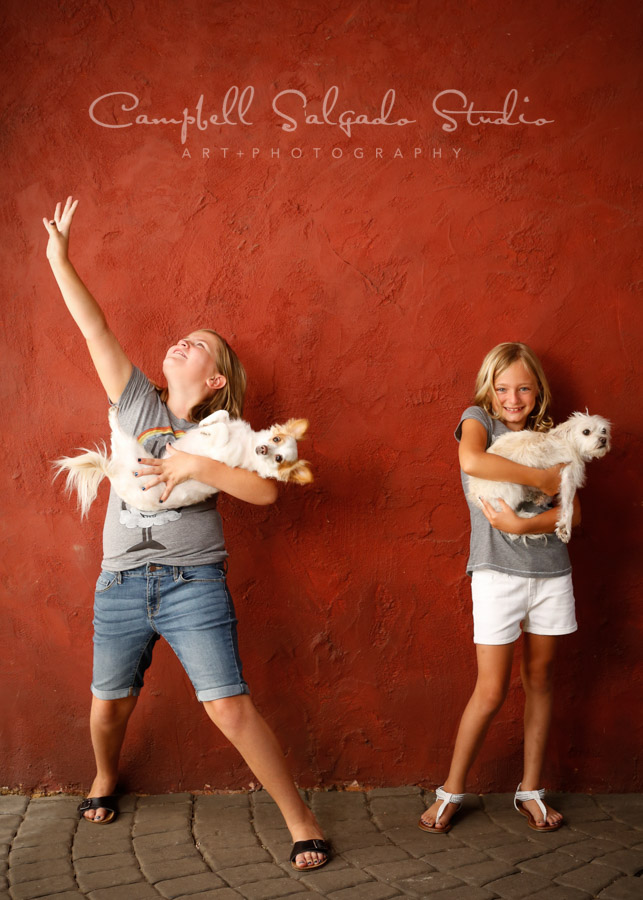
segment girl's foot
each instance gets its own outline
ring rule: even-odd
[[[446,791],[443,786],[436,790],[436,800],[423,814],[420,819],[419,826],[422,830],[429,831],[434,833],[447,832],[451,827],[450,822],[455,813],[460,809],[464,795],[462,794],[454,794]]]
[[[533,830],[547,832],[554,831],[561,827],[563,820],[563,815],[544,803],[545,789],[525,790],[519,785],[514,798],[514,806],[519,813],[527,818],[529,827]]]
[[[435,830],[444,830],[445,826],[449,824],[450,820],[458,808],[458,805],[451,803],[448,804],[441,815],[438,823],[435,821],[443,801],[436,800],[422,815],[420,821],[425,825]]]
[[[525,810],[530,812],[536,825],[541,828],[553,825],[558,826],[563,823],[563,815],[545,803],[546,813],[546,818],[544,818],[541,810],[535,800],[524,801],[522,805]]]
[[[294,843],[313,839],[320,840],[324,840],[322,832],[312,812],[306,808],[306,819],[296,826],[290,828],[291,835]],[[305,870],[309,868],[318,867],[326,862],[328,858],[327,854],[323,852],[310,850],[297,855],[293,863],[295,869]]]
[[[116,788],[117,778],[112,778],[100,777],[97,775],[87,795],[88,800],[94,797],[107,797],[113,794]],[[95,820],[97,823],[105,820],[110,814],[109,810],[102,808],[88,810],[83,813],[83,817],[89,820]]]

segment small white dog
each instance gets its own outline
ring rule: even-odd
[[[561,474],[560,502],[556,533],[563,542],[569,542],[572,529],[573,499],[577,489],[583,486],[585,479],[585,464],[593,459],[601,458],[610,450],[610,422],[603,417],[575,412],[563,423],[547,432],[524,430],[502,434],[487,451],[512,460],[521,464],[538,468],[546,468],[559,463],[567,463]],[[491,481],[470,476],[468,482],[469,498],[481,508],[479,500],[483,499],[499,511],[500,507],[495,501],[502,498],[519,516],[528,517],[536,514],[517,510],[521,503],[530,501],[544,507],[552,499],[534,488],[511,483]],[[518,539],[519,535],[508,535],[513,539]],[[542,537],[536,534],[527,537]]]
[[[292,419],[283,425],[276,425],[256,433],[248,423],[239,419],[231,419],[227,411],[219,410],[201,421],[198,426],[180,437],[172,444],[175,449],[211,458],[231,466],[255,471],[262,477],[303,484],[312,482],[313,477],[307,460],[298,460],[297,443],[308,430],[308,420]],[[138,459],[146,453],[134,437],[125,433],[118,422],[118,407],[112,406],[109,412],[112,456],[108,457],[105,451],[88,451],[76,457],[64,457],[53,462],[59,473],[67,470],[67,490],[77,490],[82,516],[86,515],[97,494],[98,486],[104,477],[108,477],[119,497],[132,507],[142,511],[155,511],[195,504],[218,492],[213,487],[190,479],[176,486],[163,504],[158,503],[165,487],[162,483],[146,490],[141,490],[153,476],[136,477],[134,473],[140,466]]]

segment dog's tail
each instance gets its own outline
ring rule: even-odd
[[[95,499],[100,482],[111,474],[111,463],[103,446],[102,451],[97,449],[93,451],[87,450],[81,455],[74,457],[63,457],[53,462],[53,466],[57,469],[55,477],[67,470],[66,491],[70,493],[75,490],[78,496],[78,503],[81,510],[81,517],[84,518],[87,514],[91,505]]]

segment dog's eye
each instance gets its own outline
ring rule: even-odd
[[[600,433],[605,434],[607,433],[606,430],[607,429],[602,429],[602,432]]]
[[[281,440],[281,438],[277,436],[276,436],[272,439],[274,443],[279,443]]]
[[[589,435],[590,433],[590,429],[584,429],[583,431],[583,435]]]
[[[281,455],[277,455],[276,454],[275,459],[277,463],[281,463],[283,461],[283,457]]]

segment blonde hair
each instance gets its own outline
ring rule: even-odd
[[[474,404],[483,408],[496,420],[499,416],[493,409],[492,399],[495,395],[494,384],[499,375],[515,362],[521,362],[530,372],[537,382],[538,394],[535,406],[528,419],[526,427],[532,430],[541,432],[548,431],[554,424],[548,412],[551,401],[551,392],[540,361],[530,347],[525,344],[517,342],[505,342],[496,346],[486,355],[476,378],[475,387]]]
[[[223,375],[226,380],[224,385],[213,394],[191,408],[187,421],[198,422],[218,410],[226,410],[232,418],[241,418],[242,414],[247,383],[247,378],[245,370],[236,354],[223,337],[213,330],[208,328],[199,328],[195,331],[205,332],[215,336],[216,340],[215,366],[218,374]],[[167,387],[160,390],[160,395],[162,402],[167,402],[169,392]]]

